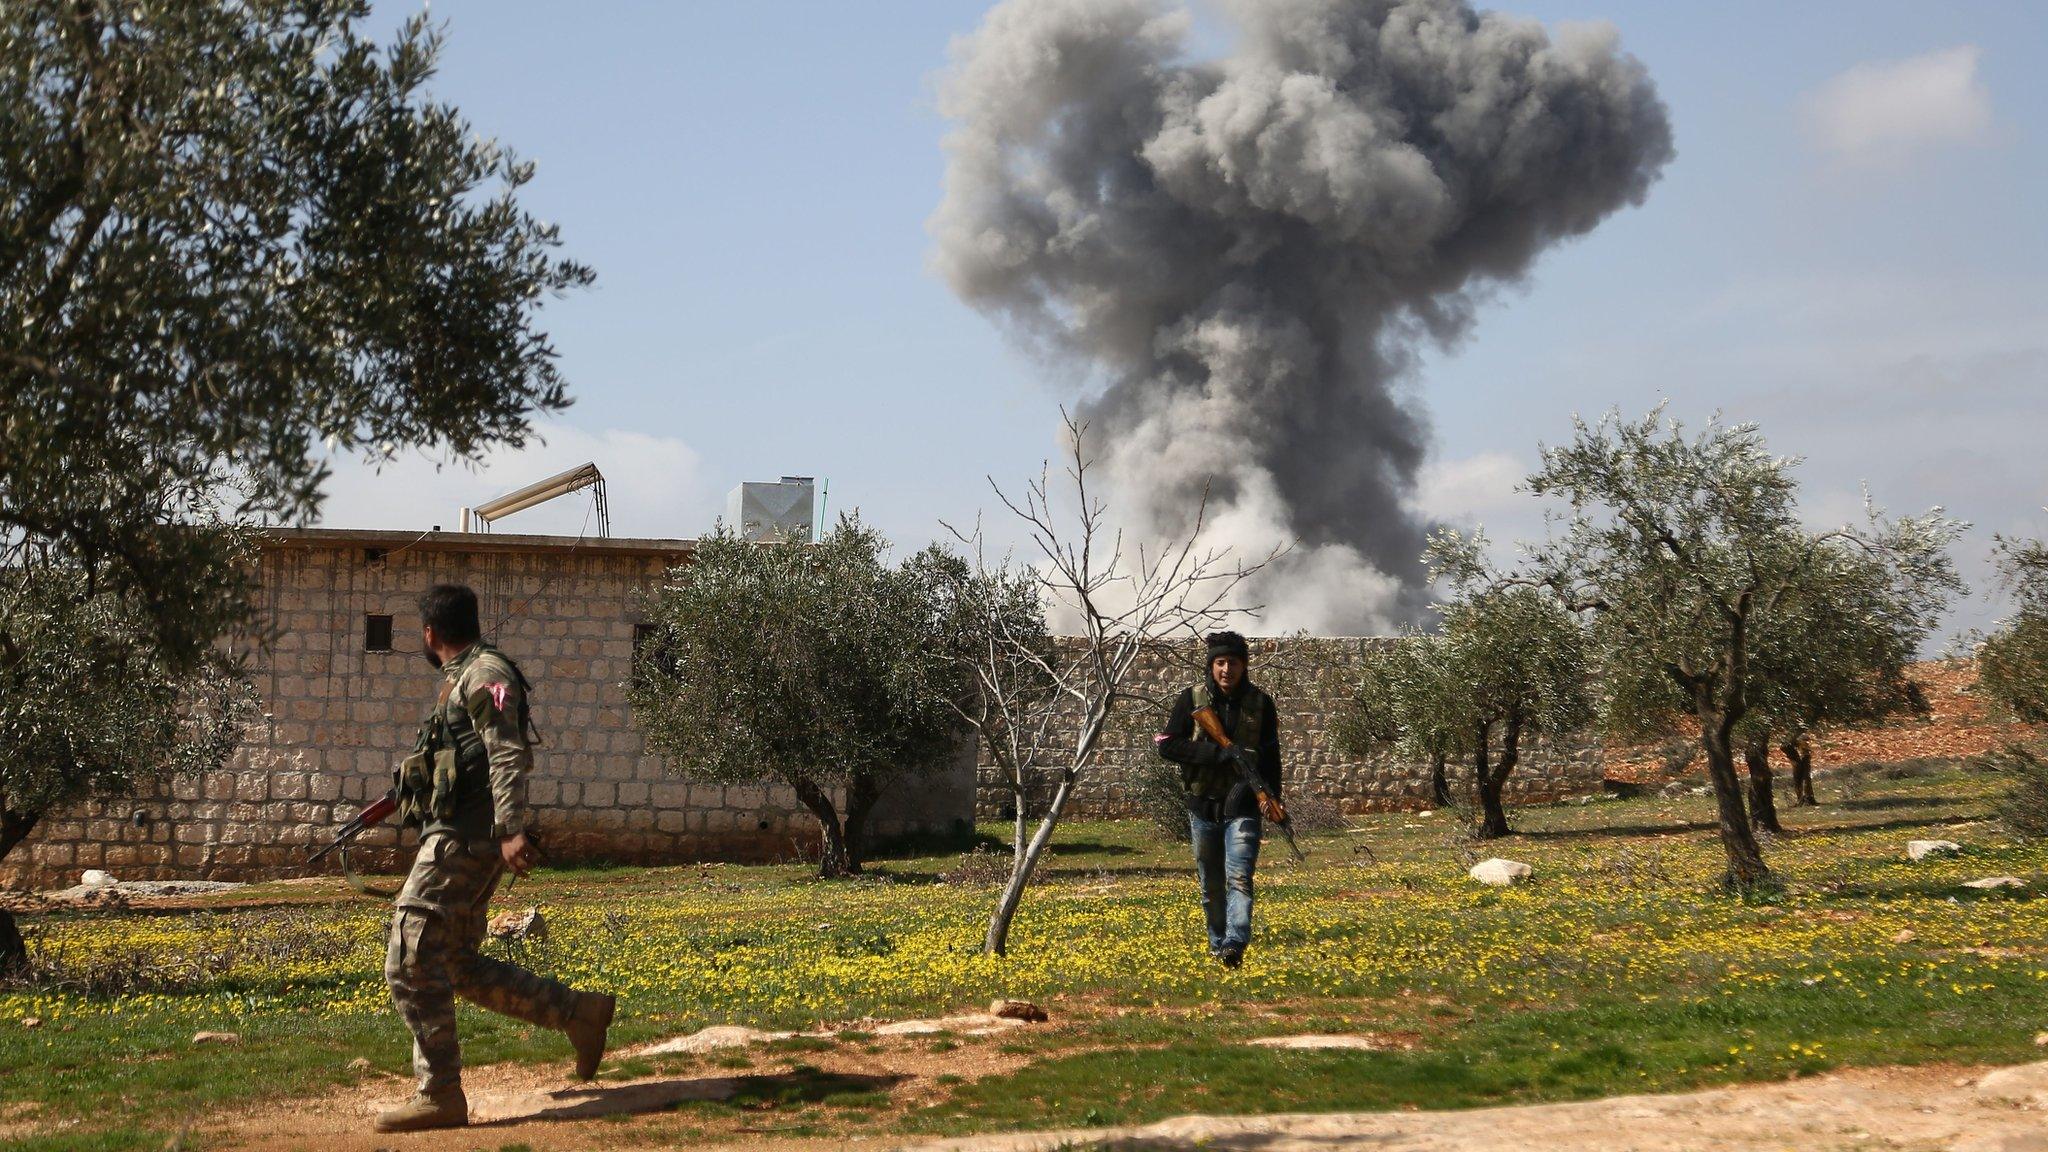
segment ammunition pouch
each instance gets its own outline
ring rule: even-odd
[[[456,815],[463,777],[458,739],[446,716],[447,692],[446,687],[423,724],[413,752],[401,761],[395,773],[395,789],[398,801],[398,813],[405,826],[422,827],[433,822],[450,820]]]
[[[415,827],[422,826],[430,816],[431,798],[433,790],[433,753],[429,750],[417,750],[400,762],[395,775],[394,785],[398,800],[398,814],[404,826]]]
[[[1182,765],[1182,784],[1189,795],[1208,801],[1219,802],[1226,797],[1238,779],[1234,770],[1223,764],[1197,766]]]
[[[1218,764],[1195,766],[1185,764],[1182,768],[1183,787],[1189,795],[1203,800],[1221,802],[1241,779],[1235,767],[1227,758]],[[1238,730],[1251,734],[1263,732],[1265,697],[1255,689],[1247,689],[1237,724]],[[1206,678],[1191,689],[1194,709],[1213,708],[1216,702],[1211,686]],[[1193,738],[1206,743],[1208,737],[1197,727]],[[1256,753],[1252,747],[1242,747],[1242,753],[1255,759]]]

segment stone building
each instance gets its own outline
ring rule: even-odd
[[[552,858],[563,861],[672,862],[798,858],[816,852],[817,824],[786,787],[690,784],[672,777],[644,746],[625,697],[644,593],[691,552],[691,541],[303,529],[268,531],[259,558],[264,613],[273,635],[252,671],[262,714],[228,768],[171,783],[157,795],[98,802],[53,815],[7,858],[0,883],[72,883],[83,868],[103,868],[122,878],[249,878],[299,874],[309,850],[391,784],[392,767],[406,752],[440,675],[421,658],[416,598],[433,583],[461,581],[477,589],[486,635],[517,659],[533,683],[533,718],[543,737],[529,794]],[[970,756],[955,771],[883,799],[870,825],[878,835],[963,828],[972,815],[974,778]],[[388,827],[364,836],[359,867],[389,869],[402,865],[404,851]]]

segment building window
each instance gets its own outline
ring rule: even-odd
[[[365,618],[364,637],[364,651],[369,652],[388,652],[392,650],[393,630],[393,616],[386,614],[367,614]]]
[[[652,660],[654,667],[665,667],[673,662],[661,640],[661,625],[637,622],[634,626],[633,643],[633,676],[636,681],[641,681]]]

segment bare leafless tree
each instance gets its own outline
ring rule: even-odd
[[[1260,606],[1241,602],[1246,582],[1279,555],[1278,549],[1250,565],[1234,559],[1228,550],[1202,546],[1208,494],[1198,503],[1186,534],[1167,541],[1131,544],[1111,522],[1108,505],[1091,487],[1086,423],[1063,411],[1069,452],[1064,474],[1072,508],[1056,500],[1050,464],[1017,495],[990,480],[999,500],[1027,529],[1037,562],[1022,570],[987,565],[979,531],[960,537],[975,550],[977,579],[992,605],[1004,602],[1001,592],[1026,587],[1075,634],[1056,642],[1043,628],[1020,624],[1020,614],[998,607],[983,613],[990,626],[972,653],[981,696],[961,711],[1003,770],[1016,802],[1012,871],[986,930],[985,953],[1005,954],[1009,929],[1026,888],[1081,782],[1097,761],[1097,748],[1119,705],[1132,697],[1128,679],[1146,652],[1197,637],[1235,615],[1256,615]],[[1049,777],[1054,789],[1042,815],[1028,837],[1027,788]]]

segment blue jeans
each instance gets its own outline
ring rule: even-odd
[[[1243,951],[1249,943],[1254,899],[1253,874],[1260,848],[1262,830],[1260,818],[1254,816],[1212,821],[1199,812],[1190,811],[1190,829],[1201,888],[1206,927],[1212,952]]]

